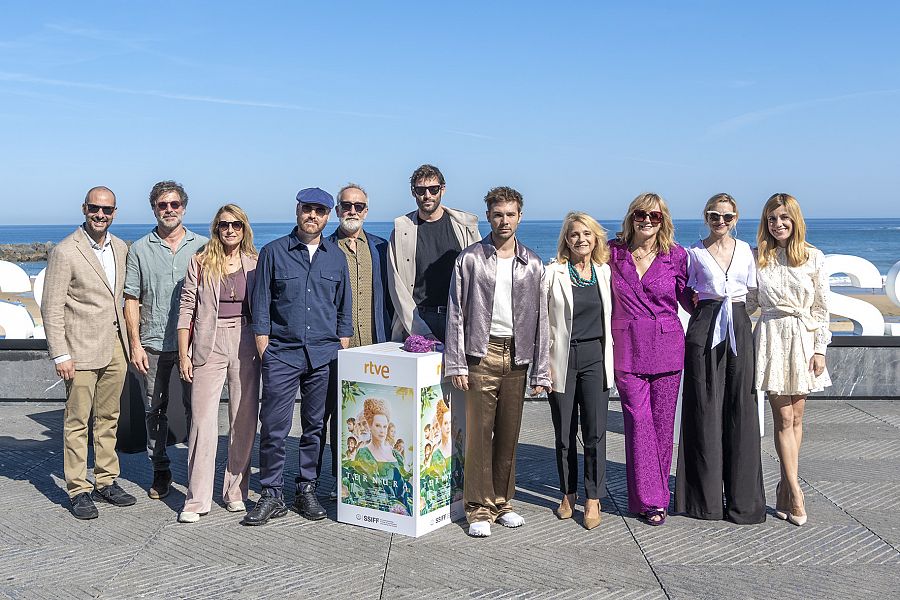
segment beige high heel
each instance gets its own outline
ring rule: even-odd
[[[787,521],[797,526],[802,526],[807,522],[808,518],[805,509],[805,497],[801,490],[800,497],[800,504],[796,504],[792,498],[791,507],[791,511],[787,517]],[[794,509],[798,507],[799,506],[803,514],[795,514]]]
[[[782,500],[781,488],[782,488],[783,481],[779,481],[776,487],[776,491],[775,516],[782,520],[788,520],[789,514],[789,506],[785,506],[785,504]]]
[[[574,495],[565,495],[558,508],[554,512],[559,520],[572,518],[573,514],[573,507],[575,503],[574,499]],[[572,497],[572,501],[568,500]]]
[[[588,516],[586,513],[583,520],[583,524],[586,530],[591,530],[597,527],[601,523],[602,515],[601,508],[599,500],[597,502],[597,516]],[[585,500],[585,512],[587,509],[587,505],[591,500]]]

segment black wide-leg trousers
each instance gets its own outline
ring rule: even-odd
[[[701,301],[689,323],[686,336],[681,432],[679,447],[676,486],[676,511],[700,519],[725,519],[740,524],[752,524],[765,522],[766,508],[761,463],[760,434],[754,376],[755,370],[755,354],[751,323],[743,303],[733,304],[735,341],[738,356],[731,351],[728,338],[710,349],[716,316],[721,308],[721,301]]]

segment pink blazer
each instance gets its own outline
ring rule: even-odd
[[[636,268],[626,245],[618,240],[609,241],[613,304],[611,325],[614,347],[614,366],[616,370],[642,374],[656,374],[683,370],[684,364],[684,331],[678,316],[679,303],[689,312],[693,312],[692,291],[687,285],[687,253],[680,245],[674,245],[667,254],[658,255],[642,278],[638,277]]]
[[[195,321],[191,349],[192,364],[196,367],[205,364],[214,346],[219,306],[219,286],[210,287],[201,279],[198,255],[195,254],[190,260],[180,300],[180,308],[177,329],[190,329],[192,320]],[[253,291],[257,258],[242,254],[241,259],[247,278],[247,290],[248,295]]]

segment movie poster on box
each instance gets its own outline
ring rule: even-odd
[[[412,442],[415,430],[416,398],[413,388],[349,381],[342,381],[342,401],[344,454],[341,458],[342,464],[341,494],[343,503],[405,516],[413,516],[413,488],[412,483],[414,448]]]
[[[449,395],[443,397],[441,384],[421,388],[420,409],[420,422],[422,429],[420,433],[420,514],[424,515],[449,505],[451,501],[451,481],[453,448],[452,425]]]

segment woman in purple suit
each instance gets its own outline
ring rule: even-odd
[[[688,311],[693,310],[692,291],[687,286],[687,253],[674,240],[674,227],[665,201],[658,194],[646,193],[638,196],[630,205],[622,226],[621,237],[610,242],[613,308],[611,325],[614,348],[615,383],[620,395],[624,421],[627,483],[630,510],[651,526],[665,523],[670,497],[668,482],[672,458],[674,419],[684,358],[684,331],[678,316],[679,303]]]

